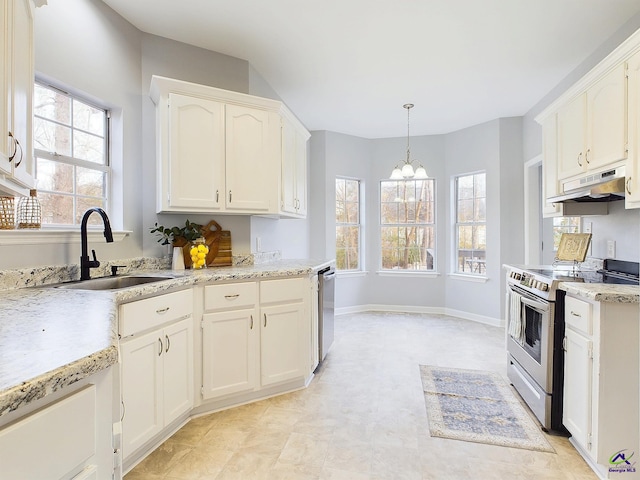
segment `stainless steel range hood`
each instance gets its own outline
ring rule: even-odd
[[[566,181],[562,184],[563,194],[548,199],[550,203],[597,202],[606,202],[624,199],[625,191],[625,167],[623,166],[607,171],[593,174],[591,173],[580,178]]]

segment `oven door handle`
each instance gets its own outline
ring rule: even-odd
[[[538,310],[542,312],[548,312],[549,310],[549,305],[546,303],[539,302],[532,300],[527,297],[521,296],[521,303],[528,305],[533,308]]]

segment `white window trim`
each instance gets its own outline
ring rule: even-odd
[[[0,231],[0,245],[29,245],[52,244],[56,243],[63,244],[80,244],[81,240],[80,229],[48,229],[44,228],[39,230],[31,229],[4,230]],[[105,241],[103,228],[97,227],[88,229],[87,234],[89,242],[101,243]],[[114,242],[120,242],[133,233],[132,231],[112,231]]]
[[[426,270],[422,271],[416,270],[392,270],[382,270],[376,271],[376,274],[382,277],[404,277],[402,278],[411,277],[421,278],[430,277],[440,277],[442,273],[432,270]]]
[[[454,273],[453,273],[450,273],[446,275],[454,280],[458,280],[477,283],[485,283],[490,279],[487,276],[479,274]]]

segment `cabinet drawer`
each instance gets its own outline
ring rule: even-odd
[[[204,294],[204,306],[205,310],[219,310],[224,309],[226,310],[252,307],[258,303],[257,291],[257,282],[243,282],[241,283],[236,283],[206,286]]]
[[[592,335],[593,331],[592,326],[592,305],[589,303],[570,296],[565,296],[565,322],[567,327],[570,327],[574,330],[582,332],[588,335]]]
[[[310,287],[309,279],[305,278],[290,278],[286,279],[267,280],[260,282],[260,300],[262,304],[267,303],[276,303],[301,300],[304,296]]]
[[[188,289],[125,304],[120,306],[119,330],[120,336],[125,337],[134,334],[192,314],[193,308],[193,294],[192,289]]]

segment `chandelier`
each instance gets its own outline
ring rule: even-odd
[[[409,127],[410,123],[409,121],[410,109],[415,106],[412,104],[406,104],[402,106],[407,110],[407,142],[406,159],[402,166],[396,165],[389,178],[392,180],[423,179],[429,178],[425,169],[421,164],[414,172],[414,168],[410,159],[410,154]]]

